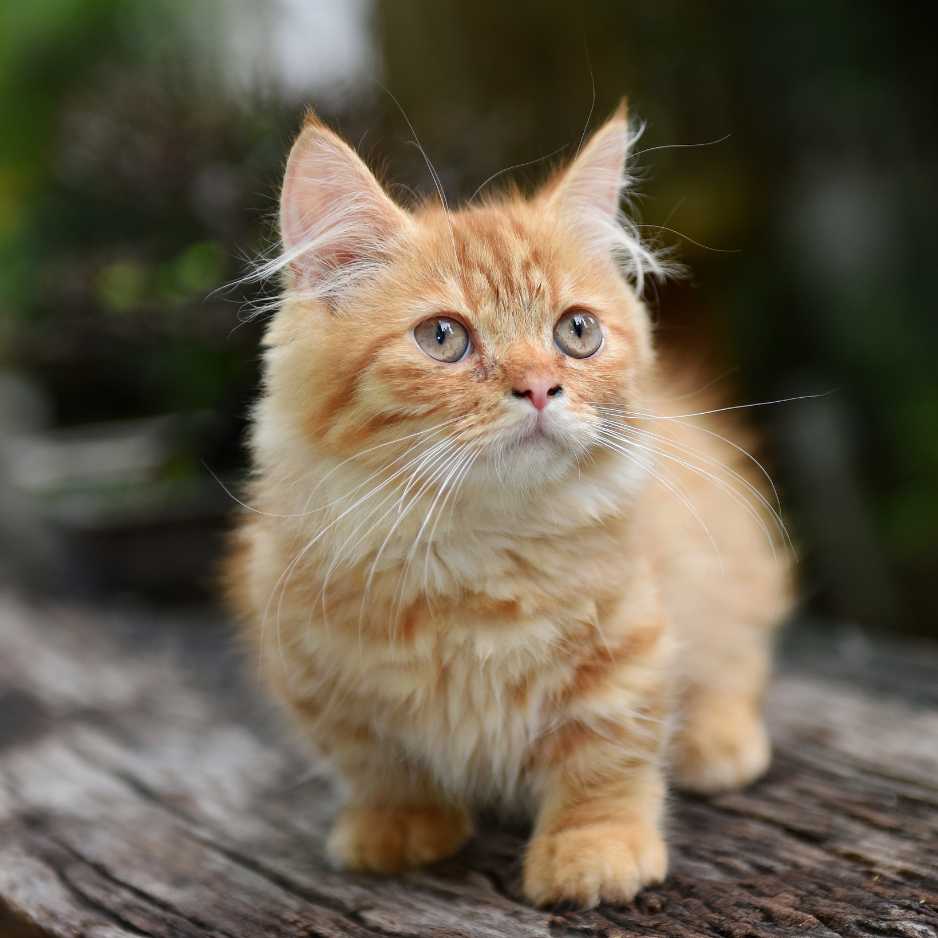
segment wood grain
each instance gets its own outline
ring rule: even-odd
[[[588,912],[531,910],[520,899],[518,879],[525,832],[489,824],[457,859],[395,880],[347,875],[330,869],[323,854],[323,834],[335,807],[329,782],[287,734],[246,679],[223,623],[144,612],[42,607],[0,596],[0,938],[166,936],[232,938],[263,936],[512,936],[714,936],[768,938],[780,935],[938,938],[938,649],[870,640],[849,631],[794,630],[769,706],[778,754],[769,776],[748,791],[706,800],[675,798],[671,810],[672,874],[663,887],[645,891],[632,907]]]

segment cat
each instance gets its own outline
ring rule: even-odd
[[[326,845],[332,860],[350,870],[392,873],[450,856],[470,838],[478,806],[530,811],[534,829],[523,859],[523,892],[533,904],[629,902],[643,886],[664,880],[668,861],[663,826],[667,780],[705,794],[744,785],[766,771],[771,751],[761,712],[775,626],[790,606],[789,562],[771,527],[776,518],[758,464],[735,442],[724,440],[731,414],[698,396],[680,396],[676,414],[660,408],[679,384],[679,366],[657,356],[640,282],[663,266],[620,209],[632,134],[624,103],[559,171],[530,197],[510,189],[451,211],[442,197],[407,211],[395,203],[353,149],[311,114],[289,154],[279,207],[283,253],[262,272],[283,274],[284,292],[264,338],[264,380],[249,439],[255,468],[226,562],[228,592],[274,697],[286,705],[305,737],[335,766],[345,801]]]

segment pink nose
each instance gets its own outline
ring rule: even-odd
[[[517,398],[527,398],[537,411],[543,410],[549,402],[550,398],[559,396],[562,392],[562,386],[553,383],[547,378],[530,378],[522,381],[522,387],[512,389],[512,395]]]

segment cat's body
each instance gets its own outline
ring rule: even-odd
[[[285,300],[267,335],[266,390],[256,412],[253,439],[256,475],[229,565],[230,588],[275,694],[292,708],[306,734],[336,765],[349,797],[329,844],[336,860],[355,868],[391,871],[446,856],[469,835],[473,806],[528,807],[538,818],[525,863],[525,890],[534,902],[624,900],[666,872],[661,829],[666,765],[688,786],[710,791],[749,781],[768,765],[768,746],[758,708],[769,667],[769,634],[787,605],[787,570],[771,548],[770,513],[741,484],[758,481],[742,452],[714,435],[718,425],[695,430],[681,415],[713,409],[690,396],[673,397],[667,361],[655,365],[646,313],[616,268],[599,212],[615,217],[628,137],[621,114],[601,130],[574,164],[535,200],[513,198],[453,214],[429,207],[411,216],[391,204],[350,151],[318,123],[308,125],[290,158],[282,203],[282,226],[291,268]],[[444,359],[456,336],[460,358]]]

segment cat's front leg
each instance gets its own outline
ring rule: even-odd
[[[332,740],[331,753],[343,781],[347,799],[332,829],[327,846],[330,857],[337,865],[346,869],[380,873],[394,873],[437,861],[456,853],[473,833],[471,819],[463,807],[447,799],[423,771],[405,762],[397,751],[393,752],[362,729],[353,736]]]
[[[655,640],[639,654],[633,654],[627,639],[620,648],[624,660],[615,661],[615,648],[608,661],[596,660],[587,688],[570,704],[571,716],[539,746],[536,755],[541,777],[541,803],[524,864],[524,892],[538,906],[566,902],[589,908],[600,902],[629,903],[643,886],[662,881],[667,872],[667,851],[662,832],[665,791],[662,763],[669,708],[664,647]]]
[[[643,886],[663,881],[667,871],[667,849],[661,830],[664,784],[659,770],[651,765],[622,774],[621,778],[596,784],[589,789],[579,784],[560,781],[542,811],[526,854],[524,868],[524,891],[528,899],[539,906],[568,902],[588,908],[601,902],[628,903]]]

